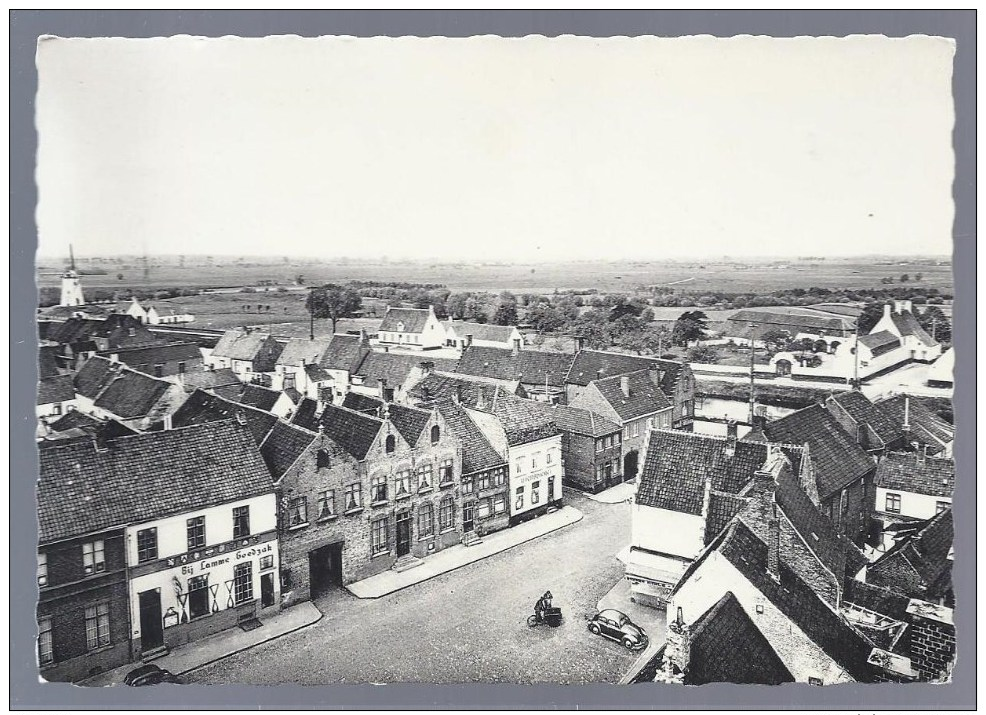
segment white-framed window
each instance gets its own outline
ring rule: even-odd
[[[102,602],[85,608],[85,624],[88,650],[93,650],[108,645],[110,640],[109,602]]]
[[[439,473],[440,485],[446,485],[452,483],[454,475],[454,461],[450,458],[445,458],[440,462]]]
[[[246,537],[250,535],[250,524],[249,505],[248,505],[233,508],[233,538],[237,539]]]
[[[46,553],[40,552],[37,555],[37,582],[40,587],[46,586],[48,582],[48,578],[47,557]]]
[[[894,493],[887,493],[886,496],[885,507],[885,511],[889,513],[900,513],[901,509],[901,495]]]
[[[98,540],[91,542],[86,542],[82,544],[84,574],[89,575],[105,571],[105,563],[104,540]]]
[[[371,477],[371,503],[381,503],[387,501],[387,475],[383,474],[379,474]]]
[[[398,472],[396,478],[395,498],[402,498],[410,496],[412,489],[412,472],[408,469],[404,469],[399,471]]]
[[[187,528],[187,550],[191,551],[197,548],[203,548],[206,542],[205,535],[205,515],[189,518],[186,522]]]
[[[388,518],[384,517],[373,521],[371,524],[371,551],[374,555],[388,551]]]
[[[137,535],[138,563],[143,563],[157,559],[157,534],[156,527],[151,527],[146,529],[138,530]]]
[[[425,538],[434,535],[434,517],[433,506],[430,504],[425,504],[420,507],[418,517],[418,532],[419,538]]]
[[[40,665],[46,665],[54,662],[52,628],[52,619],[49,617],[43,617],[38,620],[39,629],[38,644],[38,657]]]
[[[234,601],[237,605],[253,599],[252,562],[245,562],[236,565],[234,569]]]
[[[288,506],[288,521],[290,527],[299,526],[307,523],[308,519],[307,514],[307,496],[300,496],[289,499]]]
[[[455,506],[454,501],[451,496],[446,496],[441,500],[439,508],[439,527],[441,531],[446,531],[452,529],[454,525]]]
[[[498,494],[493,497],[492,501],[492,505],[493,513],[498,514],[504,513],[506,510],[506,498],[504,494]]]
[[[350,511],[362,508],[362,496],[361,485],[359,482],[350,484],[345,487],[345,499],[346,511]]]
[[[477,518],[484,519],[489,517],[491,512],[491,500],[487,498],[483,498],[478,501],[476,511]]]
[[[318,493],[318,519],[324,519],[335,516],[335,505],[334,490],[326,490]]]
[[[424,491],[432,488],[433,478],[433,467],[432,463],[428,462],[419,465],[417,469],[418,485],[419,491]]]

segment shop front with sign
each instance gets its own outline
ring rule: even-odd
[[[512,525],[543,514],[550,508],[559,506],[562,498],[562,484],[563,470],[561,456],[561,434],[556,434],[547,438],[524,444],[510,446],[509,480],[510,521]]]
[[[132,638],[135,655],[179,646],[255,618],[267,611],[276,611],[279,602],[278,561],[278,544],[276,532],[267,532],[210,546],[175,556],[142,563],[131,569],[130,592],[132,619]]]

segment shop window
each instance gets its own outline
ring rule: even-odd
[[[196,517],[187,520],[187,550],[191,551],[197,548],[202,548],[205,544],[205,515]]]
[[[335,516],[334,490],[327,490],[318,493],[318,519],[326,519]]]
[[[432,536],[434,532],[434,519],[433,508],[431,504],[425,504],[420,508],[418,516],[418,528],[419,538],[424,538]]]
[[[233,538],[237,539],[246,537],[250,535],[250,528],[249,505],[233,508]]]
[[[210,611],[209,606],[209,598],[208,575],[194,577],[189,579],[188,584],[188,599],[189,617],[193,619],[208,615]]]
[[[54,662],[52,628],[52,621],[50,617],[39,618],[38,654],[40,665],[46,665]]]
[[[358,509],[362,507],[362,500],[361,483],[354,483],[346,486],[345,491],[345,499],[346,511],[350,511]]]
[[[388,542],[388,520],[386,517],[372,521],[371,528],[371,553],[375,555],[389,551]]]
[[[101,539],[97,541],[82,543],[84,574],[89,575],[105,571],[105,562],[104,543]]]
[[[516,488],[515,497],[515,509],[518,510],[522,509],[524,506],[524,487],[522,486]]]
[[[37,553],[37,579],[39,587],[43,587],[47,585],[48,581],[47,554],[43,553]]]
[[[158,551],[157,546],[157,535],[156,528],[152,527],[147,529],[139,530],[137,536],[138,562],[142,563],[156,559]]]
[[[85,624],[88,650],[94,650],[110,644],[110,637],[109,603],[104,602],[90,606],[85,609]]]
[[[234,603],[239,604],[252,600],[253,596],[252,562],[245,562],[236,565],[234,569]]]
[[[451,496],[447,496],[440,502],[439,513],[439,523],[441,531],[446,531],[454,528],[454,522],[455,506],[454,501]]]
[[[531,504],[535,504],[539,503],[540,499],[540,481],[534,481],[531,486]]]
[[[289,499],[288,505],[288,517],[289,527],[299,526],[307,523],[307,497],[302,496]]]

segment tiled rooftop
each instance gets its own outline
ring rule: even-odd
[[[260,446],[261,455],[270,472],[273,482],[279,480],[284,474],[298,459],[316,438],[316,434],[299,426],[284,422],[278,421],[273,426]]]
[[[546,384],[552,387],[563,387],[567,373],[574,359],[573,354],[522,349],[515,352],[511,349],[481,346],[474,345],[464,350],[454,371],[461,374],[542,386]]]
[[[595,380],[593,383],[603,397],[613,408],[623,421],[633,420],[663,410],[672,408],[670,402],[659,386],[652,381],[651,370],[641,370],[632,373]],[[623,381],[628,381],[628,393],[623,390]]]
[[[948,458],[925,457],[915,453],[892,453],[885,455],[878,465],[875,480],[876,486],[897,491],[902,491],[936,497],[952,497],[955,483],[955,465],[953,460]]]
[[[40,541],[44,543],[130,524],[137,524],[173,515],[194,512],[213,506],[273,492],[269,473],[254,442],[246,430],[230,421],[225,421],[181,429],[153,432],[115,439],[99,450],[93,441],[45,445],[39,450],[40,470],[38,489]]]

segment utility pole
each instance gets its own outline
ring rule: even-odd
[[[932,330],[932,336],[931,334],[932,339],[936,341],[936,337],[937,317],[933,315],[931,324]]]
[[[751,428],[754,426],[755,414],[755,367],[754,363],[755,349],[755,326],[751,325],[750,340],[750,396],[749,421]]]
[[[854,366],[853,389],[859,389],[859,354],[858,350],[859,338],[858,324],[855,331],[855,338],[853,354],[854,354]]]
[[[314,286],[309,286],[309,300],[310,326],[310,340],[314,340],[314,294],[313,292]]]

